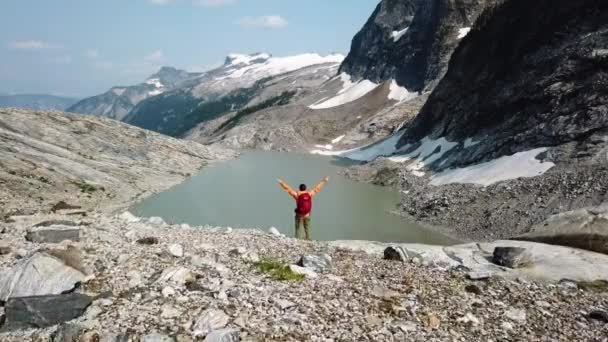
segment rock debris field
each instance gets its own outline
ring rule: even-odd
[[[212,227],[168,226],[159,218],[144,220],[125,213],[117,216],[92,215],[79,221],[57,215],[13,217],[2,226],[0,293],[3,305],[1,341],[327,341],[608,341],[608,294],[605,281],[583,281],[567,280],[542,282],[525,275],[499,277],[495,274],[433,260],[401,247],[387,248],[384,254],[360,251],[363,243],[302,242],[273,232]],[[528,268],[536,256],[526,255],[526,249],[507,247],[494,252],[501,264]],[[606,255],[584,252],[603,261]]]

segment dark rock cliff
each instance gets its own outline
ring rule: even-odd
[[[608,2],[601,0],[540,0],[532,2],[524,0],[510,0],[485,12],[470,33],[453,54],[447,74],[436,88],[416,119],[407,128],[401,143],[413,143],[426,136],[446,138],[450,141],[462,141],[468,137],[482,142],[473,149],[456,148],[447,155],[454,162],[443,165],[467,164],[538,147],[551,147],[569,143],[575,147],[569,149],[570,156],[559,156],[560,152],[553,152],[553,159],[598,155],[607,146],[604,137],[608,131]]]
[[[345,72],[357,79],[367,79],[377,82],[393,79],[400,85],[411,91],[422,91],[431,89],[444,74],[451,54],[466,33],[465,29],[471,27],[478,16],[487,5],[497,2],[494,0],[383,0],[379,4],[369,20],[353,40],[351,50],[339,71]]]

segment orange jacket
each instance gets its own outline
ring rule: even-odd
[[[322,188],[325,184],[327,180],[323,180],[318,183],[313,189],[309,191],[297,192],[294,190],[287,184],[283,181],[279,179],[278,181],[282,188],[292,197],[297,201],[299,195],[300,195],[307,192],[309,193],[311,197],[314,197]]]

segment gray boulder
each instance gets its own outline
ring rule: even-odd
[[[384,251],[383,255],[384,260],[391,260],[395,261],[408,262],[415,258],[422,260],[422,256],[418,253],[416,253],[402,247],[396,246],[388,246]]]
[[[527,267],[533,264],[532,258],[525,248],[517,247],[495,247],[493,255],[493,263],[502,266],[508,267],[513,269]]]
[[[145,335],[142,340],[142,342],[173,342],[176,340],[175,339],[171,337],[164,334],[156,333],[150,333],[152,334]]]
[[[317,255],[306,255],[301,257],[297,264],[299,266],[311,269],[316,272],[321,273],[333,269],[333,264],[331,256],[324,254],[319,254]]]
[[[63,225],[54,225],[46,227],[45,226],[33,227],[28,230],[25,237],[27,241],[38,243],[59,243],[65,240],[75,241],[76,242],[80,241],[80,229],[79,227]]]
[[[80,336],[86,331],[85,327],[81,325],[69,323],[63,323],[58,326],[56,331],[51,335],[51,340],[54,342],[66,342],[79,341]]]
[[[204,337],[208,335],[213,331],[224,328],[229,322],[229,318],[223,311],[215,309],[209,309],[204,311],[203,311],[195,321],[192,327],[194,337]]]
[[[207,336],[204,341],[207,342],[237,342],[240,340],[239,335],[239,331],[235,329],[222,329],[214,331]]]
[[[539,242],[550,244],[568,246],[608,254],[608,205],[572,211],[552,216],[543,223],[533,226],[529,232],[523,235],[516,237],[515,240],[519,240]]]
[[[62,260],[44,252],[38,252],[27,258],[22,260],[11,268],[0,273],[0,300],[6,301],[10,298],[50,295],[57,295],[73,289],[77,283],[84,281],[85,274],[67,265]]]
[[[12,298],[7,301],[5,307],[6,322],[2,329],[4,331],[10,331],[22,329],[38,328],[42,328],[51,326],[77,318],[83,314],[92,301],[92,297],[82,294],[74,293],[70,294],[29,297]]]

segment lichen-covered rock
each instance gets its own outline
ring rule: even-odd
[[[19,262],[11,268],[7,269],[0,273],[0,299],[5,301],[11,298],[36,296],[51,295],[57,295],[74,288],[76,284],[83,281],[86,277],[83,273],[67,265],[60,259],[43,252],[38,252]]]
[[[21,329],[42,328],[48,327],[63,322],[68,321],[81,316],[92,302],[92,298],[86,295],[73,293],[73,294],[54,295],[30,297],[26,297],[12,298],[7,301],[5,307],[6,322],[2,329],[6,331]]]

